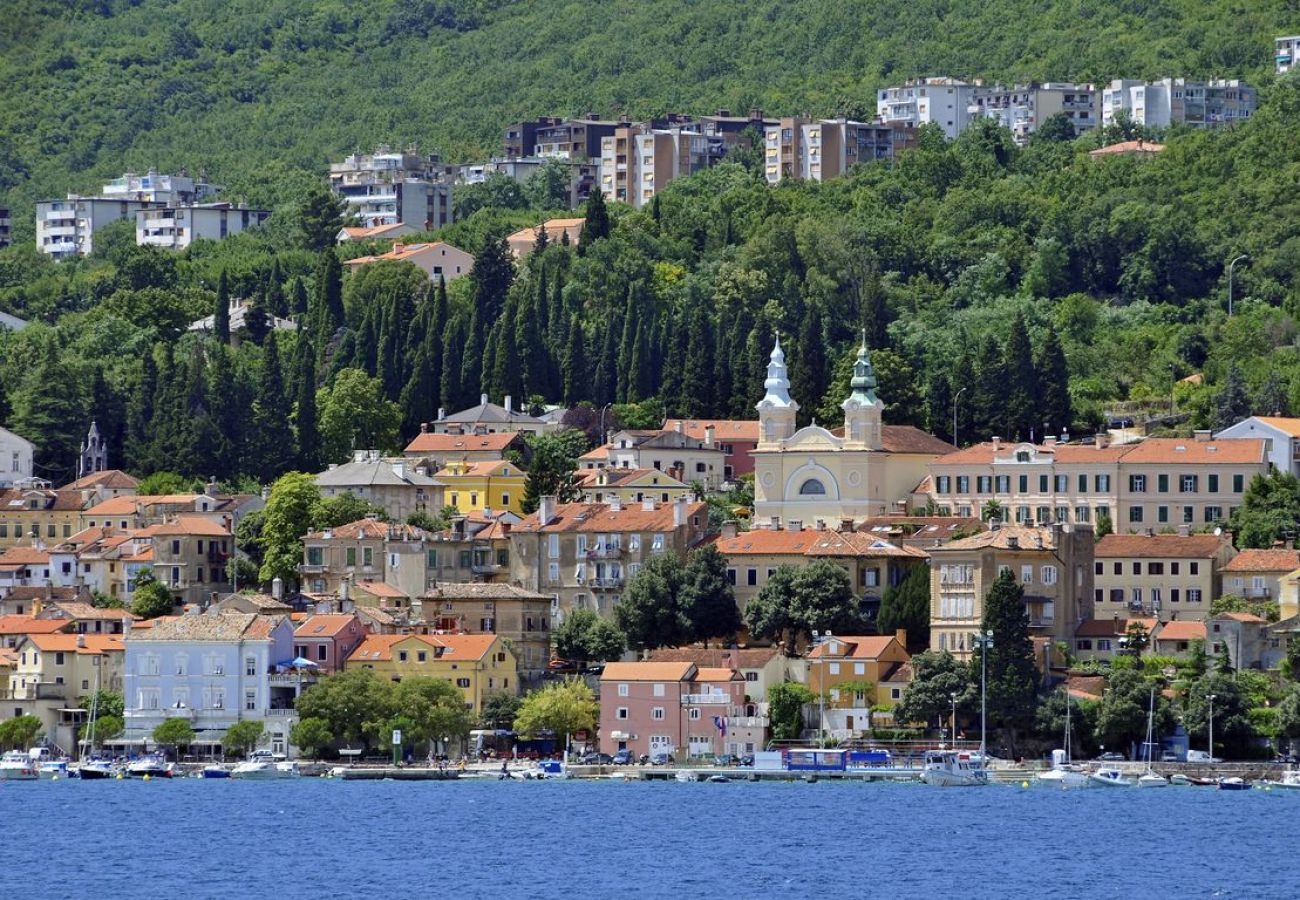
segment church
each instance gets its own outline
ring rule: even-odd
[[[957,448],[913,426],[886,425],[882,421],[883,402],[876,394],[877,383],[864,337],[854,364],[850,394],[840,406],[844,411],[844,428],[833,431],[815,423],[796,430],[797,402],[791,398],[785,357],[778,336],[768,364],[764,398],[756,406],[759,416],[759,443],[752,453],[755,469],[755,503],[753,526],[790,529],[823,527],[837,530],[847,518],[856,521],[881,515],[907,512],[906,503],[914,488],[926,477],[930,461]]]

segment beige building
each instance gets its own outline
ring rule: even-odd
[[[1203,619],[1209,615],[1211,603],[1220,595],[1221,570],[1237,554],[1229,540],[1212,534],[1181,535],[1161,534],[1125,535],[1111,534],[1099,539],[1094,549],[1094,616],[1100,620],[1115,617],[1148,616],[1164,622],[1174,619]]]
[[[682,425],[678,423],[674,429],[656,430],[622,430],[612,435],[608,443],[583,455],[579,461],[581,467],[588,470],[603,469],[657,470],[684,484],[699,482],[708,490],[718,490],[724,480],[726,455],[710,434],[704,440],[685,435]]]
[[[395,242],[391,251],[375,256],[362,256],[342,261],[354,274],[360,267],[379,261],[407,262],[419,268],[434,282],[442,280],[450,281],[470,273],[474,263],[474,256],[445,242],[403,244]]]
[[[766,128],[764,146],[765,177],[770,185],[791,178],[815,181],[822,181],[843,176],[856,164],[893,158],[897,143],[907,138],[906,132],[886,124],[861,122],[839,119],[811,120],[797,117],[780,119],[780,123]]]
[[[1006,525],[931,549],[931,650],[948,651],[961,658],[969,658],[973,650],[973,638],[981,626],[985,597],[1002,571],[1010,570],[1023,590],[1033,637],[1068,642],[1073,640],[1078,624],[1091,616],[1094,570],[1092,531],[1066,525],[1039,527]]]
[[[104,691],[121,691],[124,654],[123,635],[58,633],[54,634],[29,634],[14,648],[18,659],[8,686],[13,699],[60,699],[69,707],[75,707],[81,698],[93,695],[97,686]]]
[[[627,203],[638,209],[645,206],[674,179],[696,173],[708,167],[716,157],[720,157],[724,143],[722,137],[710,137],[694,127],[653,128],[646,124],[619,126],[612,136],[603,137],[601,149],[600,187],[607,200]]]
[[[1300,551],[1293,549],[1276,548],[1272,549],[1244,549],[1222,568],[1222,593],[1252,599],[1278,600],[1285,607],[1287,602],[1281,598],[1295,596],[1294,591],[1283,590],[1285,583],[1300,566]],[[1293,613],[1283,609],[1281,614],[1284,619]]]
[[[899,546],[868,533],[850,531],[842,532],[807,528],[797,531],[790,529],[759,529],[738,533],[734,522],[727,522],[715,546],[728,562],[728,578],[733,587],[738,608],[743,615],[749,601],[759,593],[780,566],[787,565],[799,568],[817,559],[828,559],[845,568],[855,596],[859,598],[869,613],[877,610],[884,590],[903,581],[914,566],[926,564],[927,554],[921,550]]]
[[[81,513],[79,530],[86,528],[111,527],[122,531],[158,525],[176,516],[197,516],[233,530],[247,513],[264,507],[265,503],[261,496],[253,495],[218,495],[216,484],[209,484],[203,494],[149,495],[120,495],[96,502]]]
[[[1003,442],[997,438],[938,458],[930,466],[929,497],[942,515],[978,516],[993,504],[1002,519],[1023,524],[1065,522],[1086,525],[1108,516],[1116,533],[1135,533],[1181,526],[1207,527],[1226,520],[1239,505],[1246,487],[1255,475],[1268,473],[1263,439],[1212,439],[1209,432],[1198,432],[1194,438],[1149,438],[1139,443],[1112,446],[1101,436],[1090,444],[1063,444],[1050,437],[1041,445]]]
[[[433,546],[433,536],[428,532],[406,524],[386,523],[374,518],[366,518],[342,526],[309,533],[304,536],[304,562],[299,566],[304,590],[318,594],[345,595],[351,585],[361,581],[381,582],[397,589],[406,597],[421,596],[433,583],[429,570],[429,553]]]
[[[659,553],[674,553],[682,558],[705,537],[708,523],[707,504],[682,499],[666,504],[648,500],[640,505],[615,509],[607,505],[579,503],[556,504],[554,497],[543,497],[538,510],[511,529],[510,583],[552,597],[552,625],[558,624],[570,609],[590,609],[608,618],[644,562]]]
[[[1155,618],[1128,618],[1117,615],[1085,620],[1079,624],[1074,633],[1073,652],[1077,659],[1085,661],[1109,661],[1121,655],[1125,645],[1120,642],[1125,639],[1131,626],[1135,624],[1140,625],[1150,638],[1157,630],[1159,623]],[[1152,641],[1148,648],[1155,646]]]
[[[871,727],[872,709],[878,706],[893,708],[901,699],[911,671],[905,631],[895,635],[851,636],[835,635],[812,648],[807,655],[808,688],[825,702],[819,709],[819,728],[840,739],[853,739]],[[901,682],[896,676],[905,671],[908,677]]]
[[[539,683],[550,659],[550,597],[506,584],[467,583],[463,584],[442,584],[419,599],[424,620],[437,633],[497,634],[501,636],[516,657],[519,677],[525,686]]]
[[[580,470],[578,484],[587,503],[607,503],[611,505],[629,505],[642,503],[648,499],[668,503],[681,497],[689,499],[693,497],[693,491],[689,486],[666,472],[652,468],[644,469],[599,468]]]
[[[889,426],[882,424],[883,401],[875,394],[876,381],[864,342],[853,367],[852,394],[841,404],[846,418],[842,437],[816,424],[796,430],[798,403],[790,397],[784,354],[777,340],[768,367],[765,396],[757,406],[760,423],[760,442],[752,454],[755,467],[755,506],[753,520],[757,527],[787,527],[794,532],[804,525],[824,524],[832,527],[845,519],[858,520],[894,512],[905,505],[915,485],[925,477],[928,465],[953,447],[911,426]]]
[[[566,241],[574,248],[580,243],[585,222],[585,218],[558,218],[548,220],[538,226],[522,229],[507,236],[506,240],[508,248],[515,259],[521,259],[531,253],[535,249],[540,232],[545,232],[547,241],[551,243],[560,244]]]
[[[196,515],[182,515],[152,529],[153,569],[155,579],[169,588],[179,604],[206,603],[213,593],[229,592],[230,584],[225,565],[233,549],[233,536],[228,528]]]
[[[1012,86],[993,86],[974,92],[967,111],[972,121],[981,117],[990,118],[1010,130],[1017,144],[1026,145],[1031,134],[1051,117],[1061,114],[1070,122],[1076,135],[1098,126],[1098,92],[1093,84],[1031,82]]]
[[[405,458],[385,459],[375,450],[357,450],[350,462],[330,465],[328,470],[315,476],[316,482],[325,498],[349,494],[380,507],[394,520],[404,521],[415,511],[435,515],[445,506],[443,486],[421,465]]]

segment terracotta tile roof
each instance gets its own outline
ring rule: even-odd
[[[756,420],[732,420],[676,419],[664,419],[663,430],[676,430],[679,424],[685,434],[700,441],[706,439],[706,429],[711,426],[714,428],[714,437],[715,443],[740,441],[757,443],[760,438],[760,423]]]
[[[157,619],[148,634],[132,639],[154,641],[230,641],[266,639],[277,624],[284,620],[284,616],[267,616],[248,613],[220,612],[169,617]]]
[[[38,619],[33,616],[25,615],[2,615],[0,619],[0,635],[37,634],[49,634],[63,631],[73,624],[68,620],[46,619]]]
[[[1255,419],[1264,424],[1268,425],[1293,437],[1300,437],[1300,418],[1290,417],[1260,416],[1256,416]]]
[[[0,555],[0,567],[5,567],[48,564],[49,560],[49,552],[31,547],[10,547]]]
[[[363,592],[379,598],[402,599],[407,598],[407,594],[399,589],[384,582],[378,581],[363,580],[357,582],[356,587]]]
[[[97,472],[84,476],[64,486],[63,490],[74,490],[83,488],[100,487],[117,490],[124,490],[135,489],[139,483],[137,479],[122,470],[111,469]]]
[[[83,595],[81,590],[74,586],[49,587],[45,586],[18,586],[10,589],[5,596],[7,600],[28,602],[35,600],[47,601],[56,600],[74,600]]]
[[[1220,571],[1225,572],[1291,572],[1300,567],[1300,550],[1289,549],[1243,549]]]
[[[458,255],[465,252],[444,242],[418,243],[402,244],[383,254],[357,257],[341,261],[343,265],[357,266],[383,260],[404,261],[428,251],[435,251],[441,248],[451,249]]]
[[[954,446],[916,427],[903,425],[881,425],[881,443],[884,450],[893,453],[942,455],[950,453],[954,450]]]
[[[258,592],[239,592],[230,594],[222,598],[222,603],[229,603],[234,600],[251,605],[262,613],[267,614],[287,612],[293,607],[272,595]]]
[[[1097,542],[1094,551],[1095,559],[1127,557],[1150,558],[1181,558],[1204,559],[1213,557],[1229,542],[1222,537],[1211,534],[1181,535],[1158,534],[1154,535],[1134,535],[1108,534]]]
[[[1141,624],[1149,634],[1154,630],[1158,620],[1151,618],[1134,618],[1130,619],[1120,618],[1100,618],[1083,621],[1077,626],[1074,633],[1075,638],[1119,637],[1126,634],[1129,625],[1133,623]]]
[[[900,557],[924,559],[927,555],[918,549],[899,546],[869,532],[843,532],[809,529],[794,531],[783,529],[755,529],[730,538],[719,538],[714,544],[724,556],[768,555],[843,556],[874,558],[879,557]]]
[[[701,667],[722,668],[727,661],[729,654],[735,654],[739,669],[758,669],[765,666],[779,654],[775,648],[750,648],[738,649],[682,647],[684,648],[663,648],[650,651],[646,661],[651,662],[678,663],[691,663]]]
[[[1213,616],[1213,619],[1227,619],[1242,623],[1257,624],[1266,624],[1267,620],[1259,616],[1249,613],[1230,611]]]
[[[441,583],[434,589],[421,596],[425,600],[489,600],[498,601],[503,600],[550,601],[548,596],[523,589],[513,585],[498,583]]]
[[[1132,140],[1112,144],[1089,152],[1090,157],[1099,157],[1113,155],[1159,153],[1165,149],[1165,145],[1143,140]]]
[[[1185,620],[1175,620],[1167,623],[1160,628],[1156,635],[1156,641],[1180,641],[1203,640],[1207,637],[1205,623]]]
[[[133,619],[138,618],[125,609],[104,608],[96,607],[88,603],[79,601],[55,601],[44,606],[39,615],[43,618],[56,618],[60,612],[63,618],[77,620],[114,620],[119,621],[125,618]]]
[[[430,635],[410,634],[380,635],[371,633],[357,646],[349,657],[348,662],[358,661],[362,662],[389,661],[393,660],[393,649],[396,644],[414,640],[435,649],[444,648],[444,636],[435,637]]]
[[[404,223],[397,223],[383,224],[367,227],[345,227],[341,230],[352,240],[362,240],[381,236],[390,231],[405,228]]]
[[[332,539],[373,539],[397,541],[406,540],[412,541],[431,540],[432,534],[421,529],[402,523],[387,523],[375,519],[365,518],[329,530]],[[318,540],[326,539],[325,530],[308,533],[304,538]]]
[[[835,635],[832,641],[841,645],[841,653],[833,655],[829,653],[828,641],[811,649],[807,654],[808,658],[850,659],[876,659],[893,645],[897,645],[897,640],[893,635],[877,636],[869,636]]]
[[[295,638],[318,638],[333,637],[357,620],[353,614],[318,614],[307,617],[294,631]]]
[[[613,448],[613,444],[603,444],[581,455],[578,459],[581,460],[596,461],[607,460],[610,452]]]
[[[736,670],[724,667],[698,667],[692,681],[694,683],[721,682],[728,682],[736,680],[744,680],[744,676]]]
[[[492,460],[463,463],[456,463],[452,466],[446,467],[436,473],[435,477],[443,480],[459,478],[479,478],[491,476],[517,478],[521,480],[525,477],[525,473],[508,460]],[[505,469],[509,469],[509,475],[503,473]]]
[[[153,533],[157,536],[191,536],[230,537],[231,533],[227,528],[201,515],[178,515],[171,521],[162,524],[156,527]]]
[[[43,652],[73,652],[85,655],[99,655],[103,653],[124,652],[123,635],[86,635],[62,633],[48,633],[46,634],[30,634],[27,639]]]
[[[39,489],[23,489],[13,488],[0,492],[0,509],[11,513],[20,512],[36,513],[56,511],[81,511],[85,506],[86,502],[80,490],[59,489],[55,490]],[[28,508],[28,501],[36,494],[40,499],[38,508],[34,510]]]
[[[633,468],[610,467],[580,470],[577,474],[582,488],[591,489],[602,487],[616,488],[631,485],[643,479],[647,479],[645,486],[659,487],[679,490],[689,487],[685,483],[661,470],[650,468]],[[605,485],[599,483],[603,475],[605,479]]]
[[[428,432],[417,435],[405,448],[404,453],[456,454],[466,452],[502,452],[522,440],[519,432],[494,433],[478,435],[443,434]]]
[[[172,495],[140,495],[109,498],[85,510],[86,516],[109,516],[133,515],[153,506],[172,506],[193,505],[201,495],[195,494],[176,494]]]
[[[442,659],[482,659],[498,639],[495,634],[441,634],[436,638],[446,648],[443,652]]]
[[[988,547],[1010,549],[1013,541],[1018,545],[1016,549],[1023,550],[1050,550],[1056,548],[1056,532],[1050,527],[1039,528],[1017,525],[1003,525],[997,529],[984,531],[979,534],[949,542],[942,549],[953,550],[978,549]]]
[[[557,218],[547,220],[538,226],[525,228],[511,234],[506,238],[509,244],[526,244],[530,245],[536,242],[538,231],[545,230],[548,240],[555,241],[560,240],[564,231],[582,226],[585,222],[585,218]]]
[[[661,662],[638,661],[634,662],[610,662],[606,664],[601,675],[601,682],[614,681],[656,681],[661,682],[680,681],[686,678],[695,671],[696,665],[692,662]]]
[[[1132,445],[1097,447],[1090,444],[1056,444],[1051,446],[1001,441],[995,451],[993,442],[982,442],[963,449],[948,453],[939,459],[933,461],[930,465],[992,465],[995,458],[1013,458],[1016,448],[1032,447],[1038,454],[1049,454],[1059,463],[1082,464],[1116,462],[1132,449]]]
[[[513,528],[512,532],[670,532],[674,530],[673,503],[656,503],[654,510],[646,510],[638,503],[615,511],[605,504],[574,503],[557,505],[554,518],[544,526],[539,525],[538,512],[528,516]],[[699,516],[701,529],[706,523],[707,504],[700,502],[686,502],[686,525],[690,525],[691,518]]]
[[[983,530],[985,523],[977,517],[929,516],[899,516],[881,516],[865,519],[857,525],[857,530],[864,533],[877,533],[881,530],[912,536],[923,537],[927,536],[942,537],[957,531]]]
[[[1164,464],[1259,464],[1267,462],[1264,440],[1256,438],[1222,439],[1203,441],[1185,438],[1148,438],[1140,443],[1133,445],[1122,461],[1126,464],[1159,463]]]

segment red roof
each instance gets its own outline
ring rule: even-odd
[[[309,617],[296,628],[294,634],[295,638],[321,638],[334,637],[357,619],[353,614],[317,614]]]
[[[455,454],[469,452],[502,452],[521,439],[520,434],[516,432],[506,432],[477,435],[422,433],[416,436],[405,448],[405,453]]]
[[[1292,549],[1244,549],[1222,568],[1221,572],[1290,572],[1300,567],[1300,551]]]
[[[0,619],[0,635],[39,634],[48,634],[62,631],[70,627],[73,623],[68,620],[52,619],[40,619],[27,615],[2,615]]]
[[[1203,622],[1183,620],[1175,620],[1167,623],[1160,628],[1156,636],[1156,641],[1181,641],[1202,640],[1206,639],[1206,628]]]
[[[1134,535],[1108,534],[1096,543],[1094,553],[1095,558],[1128,557],[1151,558],[1187,558],[1204,559],[1214,557],[1228,542],[1222,537],[1210,534],[1182,535],[1159,534],[1153,535]]]
[[[680,424],[683,434],[702,441],[706,438],[706,429],[711,426],[714,430],[714,442],[748,442],[757,443],[760,438],[760,423],[756,420],[741,420],[665,419],[662,430],[675,431]]]

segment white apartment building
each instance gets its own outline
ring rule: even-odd
[[[1203,81],[1181,78],[1165,78],[1150,82],[1119,79],[1112,81],[1102,92],[1101,125],[1113,124],[1117,113],[1123,109],[1134,123],[1150,127],[1165,127],[1182,124],[1198,127],[1214,127],[1248,118],[1257,109],[1257,91],[1239,80],[1214,79]]]
[[[224,188],[201,181],[197,181],[183,173],[178,175],[162,174],[152,169],[143,175],[128,173],[104,185],[100,196],[112,200],[132,200],[160,204],[181,205],[197,203],[217,195]]]
[[[143,246],[151,246],[175,250],[185,249],[198,239],[218,240],[262,224],[272,213],[268,210],[249,209],[243,205],[236,207],[228,203],[207,204],[141,209],[136,214],[136,244]]]
[[[1073,125],[1076,134],[1096,127],[1098,123],[1097,109],[1098,93],[1092,84],[1030,82],[1019,86],[982,88],[974,93],[968,111],[972,120],[979,117],[991,118],[1010,130],[1017,143],[1024,144],[1037,127],[1056,114],[1063,113]]]
[[[340,163],[331,163],[329,176],[331,190],[342,198],[363,228],[402,222],[421,230],[434,230],[452,222],[452,189],[449,180],[451,168],[442,165],[437,155],[421,156],[413,152],[393,152],[384,146],[370,154],[352,154]]]
[[[0,487],[6,488],[14,486],[18,482],[28,481],[32,478],[34,445],[30,441],[0,426]]]
[[[1285,74],[1300,64],[1300,36],[1287,36],[1275,38],[1275,66],[1276,74],[1280,75]]]
[[[916,128],[926,124],[936,124],[942,129],[945,137],[951,140],[957,137],[970,121],[969,109],[977,91],[982,89],[982,82],[970,83],[948,77],[930,77],[906,82],[901,86],[880,89],[877,98],[877,117],[881,123],[902,123],[905,127]]]
[[[1272,467],[1279,472],[1287,472],[1300,477],[1300,418],[1275,416],[1251,416],[1217,433],[1216,438],[1257,438],[1264,441],[1266,455]]]
[[[134,218],[138,212],[159,205],[148,201],[123,200],[70,195],[64,200],[41,201],[36,204],[36,242],[39,250],[59,260],[77,255],[89,255],[93,250],[93,234],[116,220]]]

